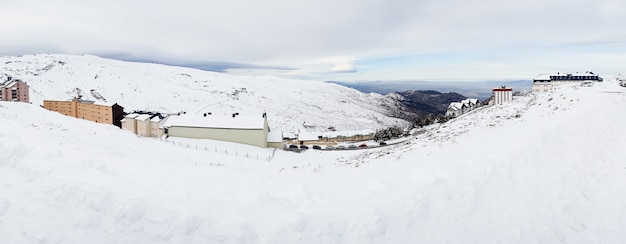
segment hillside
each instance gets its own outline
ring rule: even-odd
[[[454,92],[441,93],[441,92],[429,90],[425,91],[416,91],[410,90],[408,91],[400,92],[388,94],[388,96],[397,98],[397,99],[403,106],[408,113],[406,119],[413,121],[418,118],[425,119],[431,114],[435,115],[445,114],[450,103],[453,102],[459,102],[466,98],[462,95]]]
[[[0,243],[379,243],[626,243],[626,212],[623,204],[626,200],[626,113],[621,112],[626,99],[625,90],[612,80],[591,87],[567,87],[547,93],[517,97],[509,104],[480,108],[441,125],[428,127],[404,143],[383,148],[354,151],[307,151],[300,153],[255,148],[203,140],[165,141],[138,137],[115,127],[75,119],[42,109],[33,104],[0,103],[0,206]],[[265,152],[269,161],[252,155]]]
[[[393,111],[402,106],[392,99],[376,94],[364,94],[355,90],[338,85],[312,81],[286,79],[267,76],[236,76],[187,68],[144,63],[125,62],[89,56],[53,55],[26,55],[17,57],[0,57],[0,75],[22,79],[30,85],[31,103],[39,105],[44,99],[67,100],[79,95],[88,100],[104,100],[117,103],[124,107],[127,112],[134,110],[155,110],[165,112],[174,112],[230,114],[236,112],[243,114],[261,114],[266,111],[271,128],[286,131],[296,131],[302,129],[313,131],[323,131],[332,126],[339,130],[375,129],[392,125],[404,124],[404,121],[390,117]]]

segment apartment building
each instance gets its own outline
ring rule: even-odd
[[[122,126],[122,129],[127,130],[139,136],[146,137],[160,137],[164,135],[164,130],[162,127],[165,122],[169,118],[169,114],[154,112],[138,111],[134,111],[123,118],[121,122]]]
[[[82,100],[78,99],[73,99],[69,101],[44,100],[44,108],[49,110],[58,112],[65,115],[96,122],[99,123],[110,124],[115,125],[121,128],[121,121],[124,116],[123,107],[115,103],[106,103]]]
[[[13,79],[10,77],[5,81],[0,83],[0,101],[13,101],[24,102],[29,103],[29,86],[24,82],[18,79]]]

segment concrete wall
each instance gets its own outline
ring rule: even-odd
[[[268,142],[267,145],[268,148],[275,148],[282,149],[283,147],[283,143],[281,142]]]
[[[150,129],[150,136],[155,137],[160,137],[164,134],[163,129],[161,129],[159,128],[161,124],[162,123],[158,122],[151,121],[150,124],[151,128]]]
[[[125,118],[123,123],[122,121],[122,129],[124,129],[133,133],[133,134],[137,134],[136,121],[135,119],[131,118],[126,118]]]
[[[148,119],[144,120],[137,120],[137,135],[144,137],[150,137],[151,135],[151,127],[150,120]]]
[[[168,130],[168,136],[201,139],[208,139],[231,142],[239,143],[261,147],[267,147],[267,126],[263,129],[231,129],[209,128],[187,127],[171,126]]]

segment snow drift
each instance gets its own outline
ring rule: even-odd
[[[439,126],[429,128],[402,144],[378,149],[326,152],[311,150],[299,154],[268,149],[256,149],[274,156],[268,161],[222,153],[218,150],[203,150],[201,145],[219,142],[199,141],[200,147],[138,137],[114,127],[66,117],[29,104],[0,103],[0,236],[1,243],[360,243],[626,243],[626,150],[626,114],[622,109],[626,99],[625,90],[610,80],[592,87],[567,87],[548,93],[515,98],[511,103],[479,109]],[[241,152],[250,148],[220,145]]]

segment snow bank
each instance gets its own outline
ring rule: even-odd
[[[626,114],[621,112],[626,96],[623,89],[613,82],[604,82],[592,87],[578,88],[564,87],[553,92],[514,99],[512,103],[480,109],[418,135],[406,144],[362,151],[328,152],[310,150],[302,153],[256,149],[273,155],[271,162],[183,146],[191,141],[162,141],[138,137],[114,127],[66,117],[28,104],[0,103],[0,225],[0,243],[138,243],[407,243],[552,243],[556,242],[611,243],[626,243],[626,206],[626,167],[625,134]],[[199,141],[199,147],[220,146],[211,141]],[[235,150],[248,150],[238,146]]]

